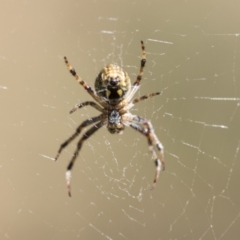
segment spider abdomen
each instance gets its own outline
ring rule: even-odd
[[[101,71],[98,75],[95,81],[95,88],[97,95],[104,98],[109,100],[110,102],[117,103],[124,98],[131,87],[131,84],[130,79],[128,75],[122,68],[117,65],[113,64],[109,64],[104,68]]]

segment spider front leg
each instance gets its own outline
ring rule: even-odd
[[[68,139],[63,143],[61,145],[55,158],[55,162],[57,160],[61,153],[64,148],[68,146],[69,142],[70,143],[81,133],[82,129],[96,122],[101,120],[102,119],[102,115],[95,117],[85,120],[82,124],[78,125],[80,126],[76,129],[76,132]]]
[[[132,121],[133,123],[129,126],[136,130],[148,138],[149,149],[152,153],[152,158],[154,161],[156,167],[156,171],[152,187],[150,188],[153,189],[154,189],[156,185],[158,178],[159,178],[160,170],[164,171],[165,169],[165,162],[164,158],[163,147],[154,132],[151,122],[141,117],[137,116],[133,116]],[[160,157],[160,162],[153,147],[155,146],[156,147],[159,153]]]
[[[82,146],[84,142],[85,141],[93,134],[98,130],[105,124],[104,120],[103,120],[99,122],[91,128],[82,136],[77,145],[77,149],[76,149],[72,158],[67,168],[66,174],[67,188],[68,194],[71,198],[71,188],[70,184],[71,174],[71,169],[72,169],[76,159]]]

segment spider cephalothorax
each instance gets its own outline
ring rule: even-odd
[[[108,129],[110,133],[122,133],[124,129],[124,124],[123,126],[121,116],[118,110],[114,109],[108,114],[108,120],[107,129]]]
[[[138,102],[160,94],[159,92],[148,94],[135,99],[132,98],[138,89],[141,81],[146,60],[146,55],[144,43],[141,40],[142,52],[142,56],[140,70],[136,79],[132,87],[128,74],[119,66],[112,64],[108,65],[100,71],[95,81],[95,91],[83,80],[78,75],[68,62],[66,56],[64,59],[67,67],[70,72],[76,79],[92,97],[97,102],[88,101],[78,104],[69,112],[72,113],[78,109],[87,106],[91,106],[102,113],[98,116],[87,119],[80,124],[73,135],[64,142],[61,145],[55,158],[57,160],[62,150],[80,134],[83,128],[93,125],[90,129],[85,132],[78,142],[77,147],[68,165],[66,175],[68,194],[71,196],[70,184],[71,170],[82,146],[83,142],[89,138],[94,133],[103,126],[106,125],[110,133],[122,133],[125,127],[126,126],[130,127],[137,131],[147,138],[150,150],[156,167],[156,171],[152,187],[153,189],[155,186],[161,169],[165,170],[165,164],[163,151],[163,147],[154,132],[154,130],[150,121],[142,117],[130,113],[130,109]],[[159,158],[158,158],[154,148],[155,147],[159,153]]]

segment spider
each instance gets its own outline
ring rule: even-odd
[[[67,167],[66,176],[68,196],[71,196],[71,189],[70,185],[71,171],[83,144],[88,138],[103,126],[106,125],[109,132],[113,134],[116,133],[122,133],[127,125],[137,131],[147,138],[150,150],[152,154],[152,158],[154,161],[156,170],[153,183],[151,189],[155,188],[161,169],[164,170],[165,166],[163,147],[155,134],[151,122],[143,117],[131,114],[129,111],[135,104],[141,101],[160,94],[160,92],[153,93],[142,96],[133,100],[134,95],[138,89],[142,78],[143,72],[146,62],[146,53],[143,41],[141,41],[142,57],[141,55],[140,69],[136,79],[132,86],[128,74],[120,67],[114,64],[110,64],[102,69],[96,78],[95,83],[95,91],[83,80],[78,75],[74,69],[69,63],[66,57],[64,57],[65,64],[70,72],[81,86],[85,89],[96,102],[88,101],[77,104],[69,113],[73,113],[79,108],[86,106],[90,106],[102,113],[98,116],[90,118],[84,121],[79,125],[74,134],[61,144],[56,156],[54,160],[57,160],[63,149],[69,145],[81,132],[85,128],[93,124],[91,128],[85,132],[78,142],[77,147]],[[159,153],[160,158],[158,159],[157,155],[154,149],[154,145]]]

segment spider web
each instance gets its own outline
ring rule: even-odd
[[[240,101],[239,70],[240,49],[239,30],[239,2],[224,0],[192,1],[118,1],[114,0],[100,1],[61,1],[2,1],[0,18],[2,26],[2,35],[0,42],[1,80],[0,84],[2,113],[0,122],[1,136],[0,184],[1,188],[0,233],[2,239],[239,239],[240,208],[239,179],[240,118],[239,105]],[[61,143],[71,135],[83,120],[99,114],[96,110],[86,107],[69,116],[68,111],[77,103],[92,99],[76,82],[64,65],[63,56],[67,56],[71,64],[90,86],[94,86],[94,81],[101,68],[109,63],[116,63],[123,67],[134,81],[139,69],[141,52],[140,40],[144,40],[147,53],[147,64],[141,86],[135,97],[161,90],[161,95],[136,104],[131,112],[151,120],[157,135],[165,148],[166,171],[161,173],[155,190],[149,191],[154,175],[154,166],[148,148],[147,139],[128,127],[122,135],[110,135],[105,126],[85,142],[72,172],[72,199],[67,196],[64,172],[75,149],[77,140],[65,149],[57,162],[52,161]]]

